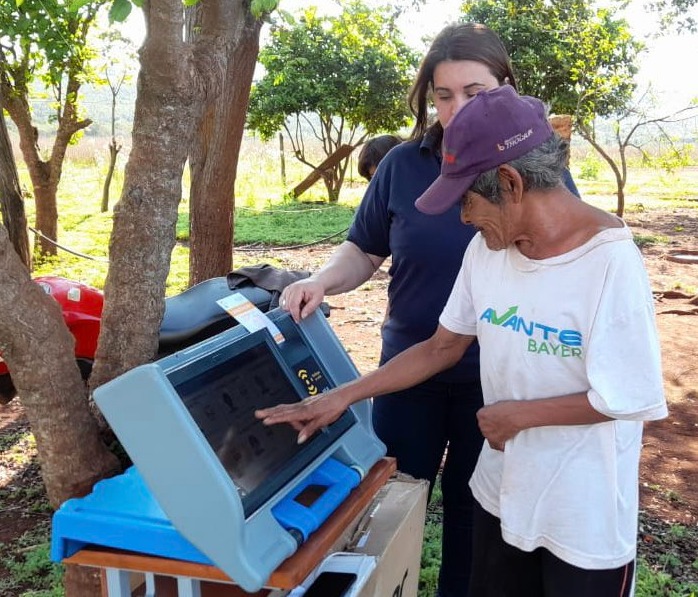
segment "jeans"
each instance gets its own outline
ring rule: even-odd
[[[449,383],[430,380],[404,391],[379,397],[373,402],[373,423],[376,433],[387,446],[388,454],[396,458],[398,470],[417,478],[429,480],[430,494],[446,450],[441,480],[443,497],[442,544],[442,558],[439,579],[439,597],[467,597],[472,555],[472,522],[473,498],[468,484],[482,446],[483,438],[479,430],[475,414],[482,405],[482,393],[479,381],[467,383]]]

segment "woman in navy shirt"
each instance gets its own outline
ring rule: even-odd
[[[356,214],[347,238],[317,273],[284,289],[280,304],[298,321],[314,311],[325,296],[351,291],[369,279],[388,256],[392,256],[387,312],[382,329],[381,365],[409,347],[432,336],[462,262],[464,251],[477,230],[461,223],[458,204],[440,216],[426,216],[415,209],[414,202],[440,174],[442,131],[455,112],[481,91],[507,84],[517,86],[506,48],[494,32],[479,24],[457,24],[446,27],[435,39],[420,66],[408,100],[416,121],[409,139],[391,150],[379,165]],[[475,416],[482,403],[477,346],[472,346],[456,366],[411,389],[380,397],[373,405],[373,424],[377,434],[387,446],[389,455],[396,457],[399,470],[433,484],[442,463],[443,522],[442,557],[438,597],[466,597],[470,573],[473,499],[468,484],[483,442]],[[433,124],[429,122],[428,105],[431,101],[438,117]]]

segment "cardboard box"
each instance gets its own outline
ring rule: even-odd
[[[353,537],[344,550],[375,556],[378,563],[357,597],[417,597],[428,490],[428,483],[423,480],[416,480],[406,476],[399,476],[389,481],[378,494],[358,524]]]

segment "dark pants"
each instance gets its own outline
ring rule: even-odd
[[[563,561],[544,548],[539,548],[531,552],[525,552],[504,542],[501,533],[500,520],[486,512],[478,503],[474,505],[474,550],[473,569],[470,586],[470,594],[474,597],[629,597],[633,585],[634,561],[615,569],[599,570],[588,570],[576,567]]]
[[[482,394],[479,382],[460,384],[443,383],[431,380],[405,391],[379,397],[373,403],[373,422],[376,433],[387,445],[388,455],[396,457],[398,469],[416,478],[427,479],[430,483],[430,493],[440,467],[446,447],[447,451],[441,482],[443,497],[443,519],[442,558],[439,582],[439,597],[467,597],[472,555],[472,513],[473,499],[468,484],[482,446],[483,439],[478,427],[475,414],[482,405]]]

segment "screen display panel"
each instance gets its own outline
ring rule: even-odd
[[[182,401],[218,459],[234,482],[241,498],[247,516],[268,499],[352,424],[355,418],[349,412],[324,431],[317,433],[304,444],[297,444],[297,432],[288,424],[265,426],[254,415],[255,410],[283,403],[292,403],[301,400],[301,393],[286,366],[274,342],[266,331],[262,330],[237,340],[212,355],[208,355],[194,366],[177,370],[168,375]]]

